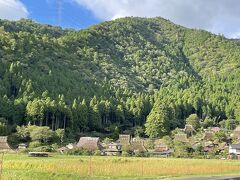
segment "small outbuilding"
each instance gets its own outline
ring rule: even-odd
[[[27,149],[27,145],[23,143],[20,143],[18,146],[18,150],[23,150]]]
[[[76,148],[76,144],[73,144],[71,143],[67,145],[59,148],[58,151],[62,153],[64,153],[66,151],[71,150]]]
[[[110,156],[114,156],[121,155],[122,151],[122,145],[119,143],[110,143],[108,146],[108,148],[103,150],[104,154],[105,155]]]
[[[101,150],[102,148],[102,146],[101,146],[99,137],[81,137],[79,140],[79,141],[76,146],[76,148],[80,149],[89,150],[87,151],[92,151]]]
[[[67,148],[71,150],[71,149],[75,149],[76,148],[76,144],[69,143],[71,144],[66,145]]]

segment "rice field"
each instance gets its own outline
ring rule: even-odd
[[[2,173],[2,179],[57,179],[61,180],[74,179],[177,179],[182,177],[203,176],[215,176],[240,175],[240,161],[232,160],[208,160],[196,159],[152,158],[111,157],[99,157],[95,156],[91,157],[83,156],[76,156],[54,155],[51,157],[46,158],[36,157],[29,157],[24,154],[5,154],[4,157]]]

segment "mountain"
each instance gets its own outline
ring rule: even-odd
[[[180,26],[162,18],[146,18],[128,17],[102,23],[83,30],[78,31],[38,24],[30,20],[8,21],[0,20],[0,116],[3,122],[14,129],[15,125],[21,125],[30,122],[40,125],[49,125],[52,129],[67,128],[69,132],[77,133],[95,130],[103,132],[112,132],[116,130],[116,125],[121,131],[135,127],[143,127],[149,114],[160,112],[159,107],[163,104],[170,109],[169,126],[167,133],[174,128],[183,126],[186,118],[192,113],[196,113],[202,120],[211,118],[215,125],[221,122],[226,124],[232,118],[237,125],[240,121],[239,93],[240,87],[240,43],[202,30],[190,29]]]

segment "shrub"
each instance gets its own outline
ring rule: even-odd
[[[145,157],[145,153],[142,151],[136,151],[134,154],[135,157]]]
[[[51,145],[51,147],[53,151],[57,151],[58,147],[59,148],[58,144],[55,143]]]
[[[30,141],[29,148],[34,148],[42,146],[42,145],[43,144],[38,141],[32,141],[31,143]]]
[[[122,156],[124,157],[128,157],[132,155],[130,154],[126,151],[122,151]]]
[[[101,156],[102,152],[100,150],[96,150],[93,154],[95,156]]]
[[[109,144],[110,143],[114,140],[113,139],[106,137],[103,141],[103,143]]]
[[[80,155],[87,156],[92,155],[92,152],[86,150],[80,149],[71,149],[73,150],[68,150],[67,149],[66,154],[71,155]]]

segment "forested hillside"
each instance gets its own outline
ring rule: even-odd
[[[202,30],[188,29],[174,24],[167,20],[160,18],[136,18],[130,17],[102,23],[81,31],[67,30],[56,27],[38,24],[29,20],[20,20],[15,22],[0,20],[0,112],[1,128],[7,128],[9,134],[15,130],[16,125],[32,124],[49,126],[53,129],[64,128],[67,132],[76,135],[86,132],[97,131],[105,133],[118,132],[131,129],[141,134],[146,127],[146,134],[152,137],[165,135],[177,127],[184,127],[185,119],[191,114],[196,113],[205,127],[220,124],[227,127],[231,123],[240,124],[240,41],[229,40],[222,36],[218,36]]]

